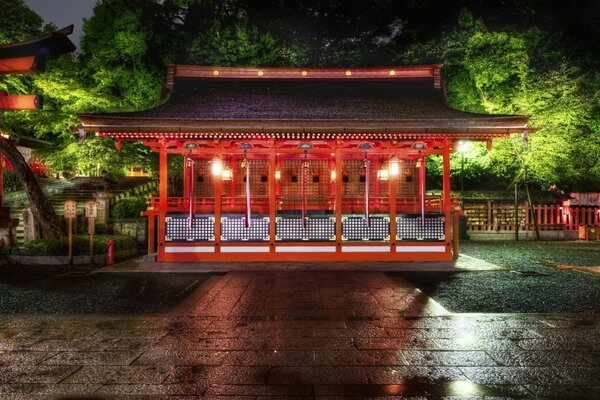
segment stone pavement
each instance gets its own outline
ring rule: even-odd
[[[0,399],[66,399],[167,398],[232,399],[337,399],[519,398],[600,399],[600,319],[597,315],[451,314],[406,281],[377,272],[235,272],[213,277],[167,315],[0,315]]]
[[[243,271],[314,271],[316,263],[312,262],[203,262],[154,262],[154,256],[150,255],[141,257],[98,269],[95,273],[151,272],[156,273],[220,272]],[[456,260],[448,261],[429,261],[411,262],[407,261],[379,262],[318,262],[318,269],[325,271],[391,271],[395,272],[406,271],[453,271],[457,272],[468,271],[506,270],[504,268],[480,259],[461,254]]]

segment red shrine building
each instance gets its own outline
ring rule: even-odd
[[[79,115],[84,130],[114,138],[118,146],[125,140],[140,141],[160,155],[159,197],[151,198],[147,212],[149,231],[149,253],[156,253],[157,261],[262,261],[451,260],[458,248],[457,222],[460,209],[450,193],[450,156],[459,140],[486,141],[527,131],[528,117],[520,116],[475,114],[455,110],[447,106],[439,65],[344,69],[304,68],[248,68],[169,65],[166,84],[169,95],[165,102],[156,108],[138,112]],[[443,174],[441,196],[426,195],[425,162],[430,155],[442,155]],[[169,160],[175,156],[183,163],[183,188],[169,187]]]

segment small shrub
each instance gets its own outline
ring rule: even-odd
[[[12,171],[4,169],[3,184],[4,192],[9,193],[18,191],[23,190],[23,186],[17,176]]]
[[[125,197],[125,198],[117,200],[111,209],[111,217],[120,219],[133,218],[139,218],[142,211],[146,210],[147,206],[147,201],[145,197]]]
[[[68,237],[57,239],[43,239],[28,241],[22,244],[12,246],[6,249],[6,255],[37,256],[63,256],[68,255]],[[112,238],[114,243],[114,249],[115,253],[127,250],[137,250],[137,244],[135,239],[126,236],[114,235],[94,235],[94,254],[106,254],[107,250],[107,241]],[[73,235],[73,256],[84,255],[89,255],[89,235]]]

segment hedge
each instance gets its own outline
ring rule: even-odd
[[[43,239],[28,241],[22,244],[12,246],[6,249],[6,255],[33,256],[64,256],[68,255],[68,238],[61,238],[59,239]],[[137,250],[137,244],[135,239],[127,236],[115,235],[94,235],[94,254],[106,254],[107,250],[107,241],[112,238],[114,242],[114,251],[117,252],[128,250]],[[89,255],[89,235],[73,235],[73,256],[84,255]]]
[[[114,205],[111,208],[111,217],[120,219],[135,218],[140,217],[142,211],[145,211],[147,208],[147,201],[145,197],[126,197],[116,201]]]

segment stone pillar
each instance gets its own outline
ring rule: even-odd
[[[24,240],[26,241],[37,240],[40,236],[39,227],[32,211],[30,207],[23,210],[23,218]]]
[[[95,194],[95,198],[98,204],[97,209],[97,217],[95,221],[97,225],[106,225],[109,220],[109,198],[110,194],[104,191],[103,192],[99,192]]]
[[[19,220],[18,218],[11,218],[10,213],[10,207],[0,207],[0,248],[7,245],[11,245],[16,243],[16,228],[18,224]]]

